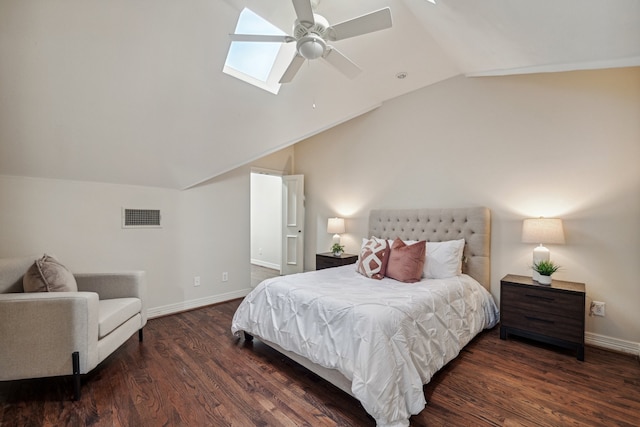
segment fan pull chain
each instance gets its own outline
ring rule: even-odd
[[[312,61],[307,61],[308,72],[311,77],[311,80],[316,82],[313,83],[317,83],[317,76],[316,76],[311,68],[312,67],[311,62]],[[315,89],[317,86],[317,84],[313,84],[312,87],[313,87],[312,102],[312,109],[316,109],[316,100]]]

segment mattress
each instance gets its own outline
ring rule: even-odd
[[[390,279],[374,280],[358,274],[352,265],[268,279],[257,286],[242,302],[233,317],[231,332],[238,335],[243,331],[272,342],[321,366],[338,371],[351,381],[351,392],[380,426],[407,426],[409,417],[422,411],[426,404],[423,387],[440,368],[457,356],[462,348],[483,329],[494,327],[498,320],[498,310],[489,292],[470,276],[464,274],[444,280],[431,279],[409,284]]]

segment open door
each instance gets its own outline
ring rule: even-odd
[[[284,275],[303,272],[304,252],[304,218],[305,214],[304,197],[304,175],[289,175],[282,177],[282,190],[283,188],[282,207],[282,251],[281,274]]]

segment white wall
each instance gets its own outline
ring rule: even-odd
[[[525,217],[554,216],[564,218],[566,245],[549,246],[553,259],[564,267],[554,278],[586,282],[588,300],[606,301],[606,318],[587,317],[587,332],[612,338],[635,349],[640,341],[640,285],[640,130],[640,68],[477,79],[457,77],[389,101],[379,109],[295,145],[296,172],[306,174],[307,224],[317,230],[307,229],[305,265],[313,269],[315,253],[326,250],[331,238],[324,229],[327,216],[345,216],[347,232],[342,238],[348,252],[358,253],[358,240],[366,235],[368,210],[375,208],[453,207],[483,205],[492,210],[492,294],[499,299],[499,279],[508,273],[528,275],[533,246],[520,242],[521,222]]]
[[[282,176],[259,173],[251,173],[251,262],[258,265],[279,270],[281,262],[282,232]]]
[[[508,273],[528,274],[532,247],[520,242],[521,219],[532,216],[559,216],[564,219],[567,245],[550,247],[553,259],[565,267],[556,278],[586,282],[588,298],[607,302],[606,318],[587,318],[588,332],[634,343],[640,342],[640,315],[637,306],[640,296],[640,226],[640,68],[478,79],[455,78],[387,102],[381,108],[252,164],[259,167],[305,174],[306,214],[305,268],[314,268],[314,254],[330,248],[331,236],[325,232],[328,216],[345,216],[347,232],[341,237],[349,252],[358,252],[357,241],[366,234],[367,213],[371,208],[464,206],[485,205],[492,209],[492,293],[498,298],[500,277]],[[249,290],[250,228],[249,207],[250,169],[247,165],[187,191],[99,183],[0,176],[0,257],[53,252],[74,271],[106,271],[140,269],[147,270],[151,313],[161,314],[239,296]],[[162,230],[121,230],[120,207],[160,208],[164,214]],[[202,286],[193,288],[193,276],[200,275]],[[229,282],[220,281],[223,271],[229,272]]]
[[[101,272],[131,270],[145,270],[147,274],[150,317],[244,296],[250,288],[250,226],[249,211],[250,165],[228,173],[195,188],[184,191],[148,187],[23,177],[0,176],[0,258],[52,252],[74,272]],[[161,209],[162,213],[162,229],[121,229],[121,207]],[[291,171],[293,149],[289,148],[253,163],[259,167]],[[193,287],[193,276],[201,276],[201,287]],[[228,282],[222,282],[222,272],[228,272]]]
[[[150,288],[149,297],[149,306],[154,307],[183,299],[184,291],[178,280],[179,265],[176,261],[180,250],[180,225],[182,220],[179,208],[180,195],[178,191],[156,188],[118,185],[76,181],[0,176],[0,257],[7,257],[50,253],[55,255],[74,272],[97,272],[131,270],[146,270]],[[160,209],[162,216],[162,229],[121,229],[121,207],[152,209]]]

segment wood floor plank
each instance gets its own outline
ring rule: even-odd
[[[374,422],[357,400],[257,340],[246,342],[231,335],[230,324],[239,299],[148,321],[143,344],[133,337],[83,379],[82,398],[71,402],[72,384],[69,377],[0,382],[0,427],[81,426],[111,427],[146,426],[274,426],[375,426]],[[640,363],[637,358],[587,346],[584,362],[577,361],[573,352],[515,338],[502,341],[496,328],[482,333],[424,387],[427,407],[410,420],[413,427],[456,426],[640,426]]]

